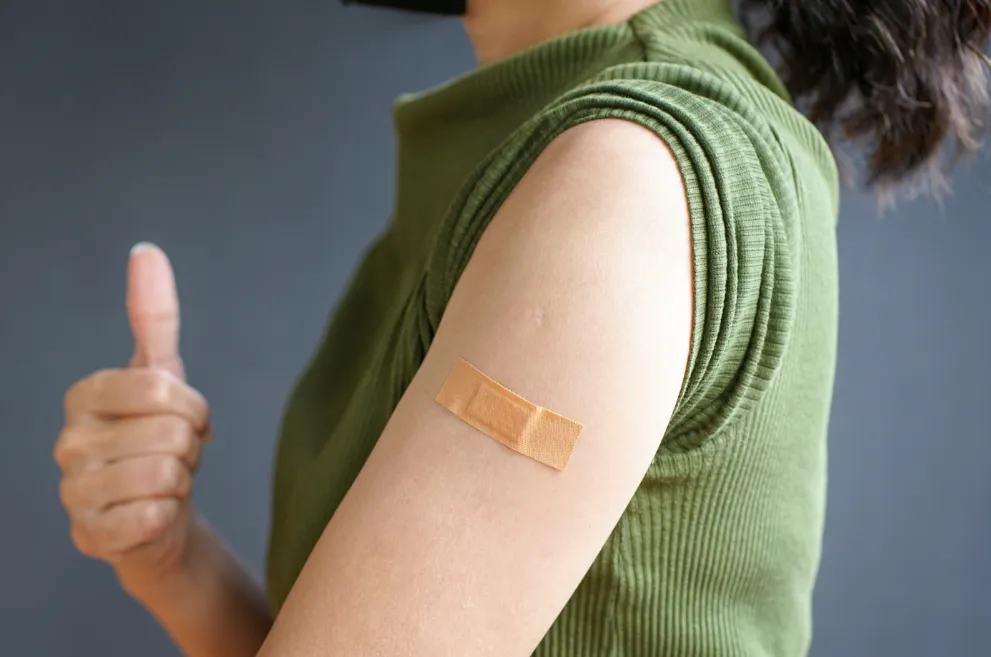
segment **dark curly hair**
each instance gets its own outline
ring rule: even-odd
[[[741,0],[742,19],[756,42],[771,48],[779,61],[781,74],[797,103],[832,142],[851,142],[863,147],[863,167],[867,185],[889,190],[906,182],[922,183],[937,193],[944,183],[944,175],[962,155],[977,150],[986,127],[989,113],[989,57],[984,53],[991,31],[991,0]],[[944,146],[953,146],[953,153],[946,153]]]

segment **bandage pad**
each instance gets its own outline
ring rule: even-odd
[[[435,400],[466,423],[509,448],[555,469],[562,470],[567,466],[582,428],[582,424],[529,402],[490,378],[464,360],[460,358],[454,365]]]

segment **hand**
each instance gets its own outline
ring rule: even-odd
[[[112,563],[125,588],[135,595],[134,588],[150,586],[181,566],[196,522],[190,507],[192,477],[198,465],[201,445],[208,439],[210,423],[207,403],[199,393],[185,383],[184,371],[178,352],[179,312],[173,272],[166,255],[156,247],[143,245],[133,249],[128,268],[127,308],[136,350],[128,368],[100,370],[71,386],[65,397],[66,422],[55,447],[54,457],[63,472],[59,493],[70,518],[72,540],[82,553]]]

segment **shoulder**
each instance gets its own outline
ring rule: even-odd
[[[605,118],[569,128],[549,144],[527,170],[495,214],[476,247],[465,275],[467,286],[478,276],[492,281],[508,275],[520,279],[510,287],[519,292],[529,290],[558,305],[568,304],[584,306],[571,311],[598,315],[602,322],[614,324],[611,333],[619,340],[632,326],[621,320],[625,303],[640,303],[644,309],[663,298],[674,305],[667,309],[668,321],[683,323],[686,333],[690,325],[692,267],[689,211],[684,188],[673,154],[657,135],[632,122]],[[495,271],[508,265],[508,271]]]
[[[594,250],[605,258],[655,249],[661,244],[676,241],[683,250],[683,264],[688,262],[689,240],[688,236],[689,212],[684,185],[674,156],[666,143],[653,132],[633,122],[607,117],[571,127],[550,142],[517,183],[493,219],[489,232],[502,232],[501,223],[560,237],[570,232],[578,239],[596,236]]]
[[[569,127],[548,144],[517,186],[525,190],[550,185],[555,188],[570,188],[576,202],[588,199],[589,191],[603,200],[616,201],[637,193],[639,201],[664,205],[683,200],[685,193],[675,157],[668,145],[657,133],[635,122],[613,117],[606,117]],[[687,218],[687,206],[682,214]]]
[[[692,448],[753,405],[780,364],[794,319],[802,220],[788,155],[770,122],[733,88],[705,82],[685,67],[650,69],[615,69],[560,96],[509,139],[471,176],[442,233],[426,289],[428,310],[434,327],[458,305],[455,289],[478,279],[493,280],[498,265],[511,261],[517,269],[512,276],[543,277],[547,289],[545,293],[583,298],[583,311],[623,317],[640,302],[673,304],[660,323],[614,322],[609,333],[616,342],[629,342],[638,329],[642,340],[677,342],[680,338],[664,331],[684,326],[691,335],[683,383],[668,433],[674,444]]]
[[[691,329],[692,301],[692,255],[688,203],[675,159],[663,140],[640,125],[617,119],[596,120],[569,128],[549,143],[523,174],[482,232],[444,313],[446,323],[455,324],[463,313],[477,318],[495,312],[490,321],[510,332],[538,331],[553,343],[549,357],[569,358],[579,354],[592,355],[600,350],[665,352],[675,389],[683,374]]]
[[[435,385],[452,359],[465,358],[515,390],[525,390],[542,404],[599,428],[588,435],[612,436],[609,424],[628,427],[625,436],[639,447],[625,446],[642,459],[657,449],[678,395],[688,358],[692,325],[692,257],[687,200],[673,156],[663,141],[639,125],[619,120],[602,120],[571,127],[545,147],[488,222],[451,294],[427,359],[425,376],[430,376],[430,362],[443,363],[434,373]],[[648,418],[633,419],[646,405],[653,409]]]

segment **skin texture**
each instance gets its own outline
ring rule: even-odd
[[[533,167],[489,226],[457,287],[432,346],[366,464],[317,545],[259,654],[263,657],[373,655],[524,657],[530,655],[582,578],[627,505],[660,444],[685,371],[691,327],[691,279],[688,215],[681,181],[669,150],[651,133],[631,123],[604,120],[575,128],[555,141]],[[520,395],[585,424],[568,469],[560,473],[503,447],[445,411],[432,400],[456,358],[461,356]]]
[[[629,122],[594,121],[566,132],[547,147],[487,228],[457,286],[429,352],[356,481],[318,543],[273,626],[261,590],[191,506],[192,481],[201,450],[211,433],[207,403],[185,380],[178,349],[179,310],[171,266],[162,251],[148,246],[133,254],[128,269],[128,312],[135,340],[135,356],[127,369],[100,371],[73,385],[66,396],[66,424],[54,451],[63,474],[60,490],[76,545],[83,553],[110,562],[126,591],[150,611],[188,657],[521,656],[529,656],[580,581],[628,503],[660,443],[686,369],[692,316],[691,249],[685,191],[671,153],[654,134]],[[561,473],[505,448],[462,422],[433,401],[456,358],[464,358],[524,398],[585,424],[568,468]],[[466,22],[479,50],[502,53],[597,20],[622,20],[645,2],[574,2],[572,19],[513,41],[512,23],[501,23],[495,9],[475,0]]]

